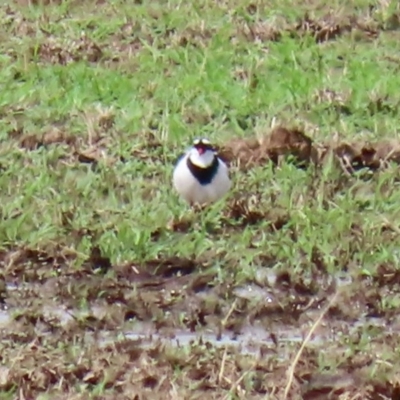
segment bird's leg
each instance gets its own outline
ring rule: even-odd
[[[206,204],[192,203],[191,205],[192,211],[196,213],[200,213],[205,210],[206,206]]]

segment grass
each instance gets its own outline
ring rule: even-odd
[[[20,395],[38,398],[145,398],[150,395],[174,398],[284,398],[287,372],[300,347],[279,340],[282,331],[299,332],[311,328],[324,338],[324,325],[312,326],[331,293],[340,290],[337,300],[324,317],[325,324],[339,335],[336,341],[301,348],[287,398],[324,398],[330,390],[336,398],[395,398],[397,377],[393,370],[399,349],[394,337],[399,304],[398,171],[394,163],[376,172],[347,174],[333,162],[301,169],[288,160],[278,167],[259,160],[246,170],[231,162],[233,189],[227,198],[199,214],[191,212],[172,190],[171,177],[174,159],[198,136],[205,136],[221,147],[229,147],[236,139],[264,138],[275,124],[303,130],[316,144],[334,148],[338,143],[349,142],[354,150],[361,142],[378,150],[385,139],[397,139],[400,99],[398,91],[399,8],[397,2],[335,1],[329,7],[316,0],[292,6],[292,2],[204,1],[196,5],[182,2],[70,1],[61,2],[6,2],[1,6],[0,51],[2,92],[0,98],[0,236],[3,279],[9,287],[0,291],[13,318],[2,330],[0,385],[3,399]],[[92,334],[128,332],[134,323],[150,325],[166,337],[172,332],[201,331],[240,333],[253,325],[278,338],[276,345],[262,345],[263,357],[248,356],[201,342],[177,349],[159,345],[147,350],[131,339],[108,347],[89,340]],[[61,306],[73,313],[78,309],[88,313],[65,324],[45,313],[43,306]],[[263,297],[238,297],[236,289],[261,289]],[[333,278],[343,272],[351,283],[338,289]],[[274,285],[265,277],[272,267]],[[379,318],[378,328],[371,325],[370,317]],[[105,311],[100,316],[94,312],[95,305]],[[394,140],[388,150],[399,151]]]

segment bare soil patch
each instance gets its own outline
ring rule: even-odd
[[[82,60],[95,63],[101,60],[103,53],[102,48],[84,34],[78,40],[63,40],[52,37],[50,37],[44,42],[40,44],[37,53],[42,61],[51,63],[64,65]]]
[[[236,165],[243,170],[268,162],[278,164],[284,160],[292,160],[296,166],[303,167],[313,165],[321,169],[331,155],[337,165],[341,167],[344,173],[349,174],[362,169],[367,169],[375,171],[385,168],[391,163],[399,164],[400,143],[396,139],[371,142],[366,142],[361,140],[347,141],[328,141],[316,143],[301,130],[278,126],[263,137],[235,138],[219,148],[219,154],[229,164]]]
[[[374,20],[368,15],[364,16],[359,14],[344,14],[340,11],[335,12],[330,12],[321,16],[314,16],[307,12],[293,24],[288,22],[283,18],[276,18],[270,21],[266,21],[261,19],[255,19],[251,22],[239,19],[237,20],[238,28],[238,34],[251,41],[259,41],[264,42],[281,40],[284,35],[288,35],[293,38],[300,38],[308,35],[314,38],[317,43],[322,43],[328,41],[334,40],[346,34],[351,34],[360,39],[365,40],[372,40],[377,38],[380,31],[386,29],[383,25]]]

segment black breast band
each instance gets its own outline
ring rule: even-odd
[[[211,183],[217,172],[219,165],[219,161],[217,157],[218,156],[214,156],[214,160],[210,166],[206,168],[202,168],[193,164],[189,157],[187,159],[187,165],[189,169],[193,175],[199,182],[202,185],[206,185],[210,183]]]

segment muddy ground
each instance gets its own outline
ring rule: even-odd
[[[218,143],[218,150],[234,175],[247,174],[265,165],[277,172],[288,164],[308,174],[308,185],[294,201],[300,208],[317,202],[322,209],[330,209],[338,197],[354,193],[362,199],[357,204],[359,216],[337,237],[341,244],[328,251],[317,241],[309,250],[289,256],[262,251],[263,235],[295,243],[302,240],[302,227],[297,225],[294,213],[271,199],[272,207],[260,207],[262,191],[255,191],[250,197],[245,190],[238,190],[227,199],[220,217],[202,226],[206,240],[235,237],[240,241],[242,233],[250,229],[253,235],[249,248],[254,250],[250,272],[238,280],[238,255],[229,245],[186,257],[175,255],[172,248],[153,258],[138,256],[120,262],[105,254],[96,241],[100,234],[93,226],[75,223],[79,216],[79,209],[61,210],[58,223],[64,232],[60,242],[50,240],[35,244],[17,240],[3,240],[0,253],[1,271],[0,289],[1,311],[0,389],[6,399],[198,399],[400,399],[399,366],[399,295],[400,275],[396,255],[381,262],[374,257],[375,268],[367,271],[361,267],[368,255],[383,252],[387,245],[398,241],[400,231],[394,216],[380,219],[370,231],[364,222],[363,209],[371,206],[371,197],[378,191],[383,195],[393,195],[400,159],[400,142],[391,138],[372,140],[333,137],[319,138],[294,125],[277,126],[260,135],[251,132],[251,117],[237,123],[250,124],[249,133],[245,138],[237,136]],[[58,127],[44,133],[32,132],[18,124],[7,132],[10,146],[18,149],[18,158],[30,165],[33,152],[50,152],[60,147],[67,149],[48,169],[60,162],[67,166],[88,165],[94,174],[106,165],[109,169],[131,157],[149,164],[158,158],[164,145],[156,127],[144,132],[140,146],[134,146],[125,158],[111,154],[113,114],[103,113],[95,118],[92,136],[84,140]],[[400,14],[394,14],[384,22],[362,18],[348,13],[311,18],[306,12],[295,24],[238,23],[236,33],[242,40],[268,42],[281,40],[283,34],[300,41],[306,34],[321,44],[351,33],[361,40],[374,42],[381,32],[397,29]],[[48,32],[35,51],[40,62],[61,65],[84,60],[112,67],[127,51],[125,38],[133,27],[127,24],[124,30],[112,36],[112,58],[106,49],[85,37],[67,47],[63,45],[62,38]],[[169,235],[183,236],[195,232],[202,223],[201,212],[187,214],[156,227],[149,234],[149,246],[162,245]],[[15,34],[28,37],[36,27],[22,18],[18,7],[39,7],[41,2],[10,4],[2,10]],[[206,46],[213,32],[191,29],[182,33],[168,32],[161,47],[172,41],[176,44]],[[316,94],[315,102],[325,102],[340,114],[352,113],[344,100],[330,90]],[[393,111],[395,106],[375,97],[369,104],[370,114]],[[143,42],[131,41],[129,51],[140,52]],[[252,16],[257,10],[257,4],[249,4],[245,12]],[[83,253],[77,245],[83,241],[89,242],[89,251]],[[238,79],[248,80],[255,87],[258,81],[240,73]],[[7,158],[2,168],[5,175],[12,167]],[[382,174],[390,174],[390,182],[378,183]],[[21,210],[7,218],[17,220],[25,211]],[[49,7],[57,7],[56,2],[42,2]]]

